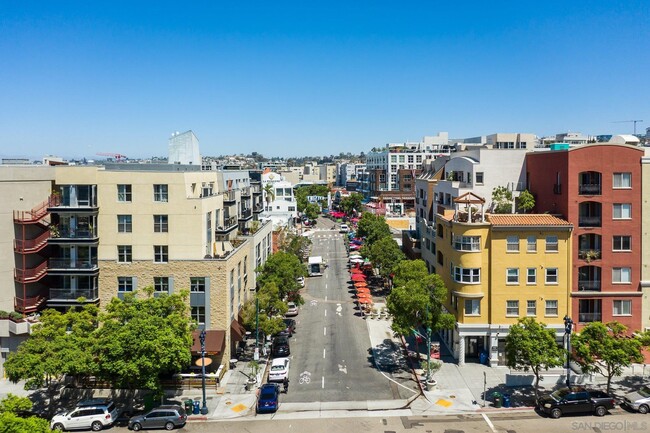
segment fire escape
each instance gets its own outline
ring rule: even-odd
[[[29,211],[13,211],[13,217],[15,229],[14,251],[17,255],[15,262],[14,279],[17,284],[17,289],[14,304],[15,311],[25,314],[37,312],[44,308],[47,300],[47,287],[41,284],[41,280],[48,274],[48,256],[46,252],[50,235],[50,223],[48,207],[52,206],[58,197],[53,196]]]

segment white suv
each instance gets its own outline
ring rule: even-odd
[[[118,417],[118,411],[113,402],[106,399],[91,399],[79,402],[75,408],[69,411],[57,414],[52,419],[50,425],[51,429],[59,431],[82,429],[90,429],[93,431],[99,431],[112,425]]]
[[[275,358],[272,362],[268,378],[268,382],[281,382],[288,377],[288,373],[290,362],[290,358]]]

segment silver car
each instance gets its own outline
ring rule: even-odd
[[[637,411],[642,414],[647,414],[650,410],[650,387],[646,386],[642,386],[638,391],[627,394],[623,399],[623,403],[630,408],[635,411]]]
[[[139,431],[142,429],[159,428],[163,428],[167,430],[172,430],[177,427],[183,427],[187,421],[187,416],[185,410],[181,407],[177,405],[164,405],[156,408],[145,414],[132,417],[129,421],[128,428],[135,431]]]

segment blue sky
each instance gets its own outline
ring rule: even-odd
[[[172,132],[192,129],[200,139],[202,155],[260,152],[266,156],[299,156],[362,152],[389,142],[401,142],[447,130],[453,138],[501,132],[531,132],[541,136],[571,130],[589,134],[632,133],[632,123],[611,123],[619,120],[644,119],[637,131],[650,127],[650,1],[442,2],[438,1],[222,2],[107,1],[103,2],[36,2],[0,0],[0,156],[40,157],[46,154],[92,158],[96,152],[116,152],[132,157],[167,156],[167,140]]]

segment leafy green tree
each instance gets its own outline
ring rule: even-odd
[[[269,182],[264,185],[263,190],[265,194],[265,199],[267,203],[267,207],[268,206],[275,200],[275,189],[273,183]]]
[[[321,207],[318,205],[314,203],[308,203],[304,210],[304,214],[306,215],[309,220],[314,220],[320,215],[321,211]]]
[[[100,316],[102,325],[96,332],[96,353],[99,370],[98,375],[116,388],[161,390],[160,377],[167,374],[177,373],[190,365],[193,323],[189,316],[188,305],[189,292],[185,290],[169,295],[153,297],[153,288],[149,287],[145,290],[146,298],[138,298],[134,292],[126,294],[123,301],[114,297],[106,307],[106,312]]]
[[[383,237],[370,246],[368,257],[376,268],[378,268],[381,276],[387,278],[391,275],[396,267],[401,261],[405,260],[405,256],[396,241],[390,237]]]
[[[642,344],[641,340],[635,337],[630,338],[626,335],[627,327],[619,322],[614,321],[604,324],[600,322],[591,322],[584,326],[580,332],[573,335],[571,341],[575,359],[585,373],[598,373],[606,377],[608,394],[611,388],[611,381],[614,376],[621,375],[624,367],[628,367],[633,363],[643,362],[643,357],[641,352]]]
[[[67,374],[77,378],[93,374],[97,370],[93,357],[94,333],[96,329],[98,309],[93,304],[78,308],[73,308],[64,313],[49,309],[43,311],[40,318],[40,322],[34,325],[32,335],[19,346],[17,351],[10,353],[4,365],[7,376],[13,382],[25,380],[25,388],[40,388],[45,386],[50,402],[54,401],[56,393],[55,380]]]
[[[327,197],[329,192],[329,188],[325,185],[315,185],[308,185],[300,187],[296,189],[295,193],[297,204],[297,210],[304,213],[309,203],[307,199],[308,196],[314,196]]]
[[[32,408],[32,402],[26,397],[20,397],[10,393],[0,401],[0,433],[43,433],[50,432],[49,423],[45,419],[34,416],[24,417],[20,416],[21,412],[30,411]]]
[[[520,195],[518,199],[518,208],[525,213],[529,212],[531,210],[535,207],[535,201],[534,197],[528,190],[524,190]]]
[[[298,277],[303,277],[307,275],[307,270],[305,266],[295,254],[279,251],[269,257],[265,264],[256,270],[259,274],[257,280],[260,288],[269,283],[275,283],[279,290],[279,295],[281,299],[286,299],[300,304],[304,303],[299,292],[300,287],[296,279]]]
[[[342,198],[339,205],[340,209],[348,215],[352,215],[353,211],[361,212],[362,203],[363,199],[363,195],[355,192],[353,192],[348,196]]]
[[[279,248],[283,251],[294,255],[299,258],[302,263],[303,260],[303,251],[306,251],[312,243],[312,242],[308,237],[296,234],[288,234]]]
[[[511,326],[505,341],[506,366],[516,370],[531,371],[535,377],[534,392],[537,400],[539,388],[539,383],[542,372],[554,367],[562,366],[567,353],[558,345],[555,331],[547,328],[546,324],[538,322],[532,317],[518,319],[518,323]]]
[[[280,296],[280,292],[278,287],[275,283],[271,282],[259,288],[256,298],[246,303],[242,312],[242,318],[245,326],[249,329],[256,330],[257,321],[259,320],[259,329],[266,335],[273,335],[281,331],[285,326],[282,318],[288,309],[287,305]]]
[[[359,221],[357,227],[357,236],[365,238],[365,245],[369,247],[378,240],[382,238],[391,236],[390,228],[386,222],[384,217],[380,215],[375,215],[369,212],[364,212]]]
[[[493,211],[496,213],[503,214],[512,213],[512,209],[513,197],[512,192],[506,187],[502,186],[498,186],[492,191]]]
[[[386,300],[387,306],[393,318],[392,330],[401,335],[409,335],[421,327],[428,328],[433,332],[443,329],[452,329],[454,325],[454,317],[445,310],[443,306],[447,296],[447,288],[439,275],[429,273],[423,260],[403,260],[395,268],[394,287]]]

